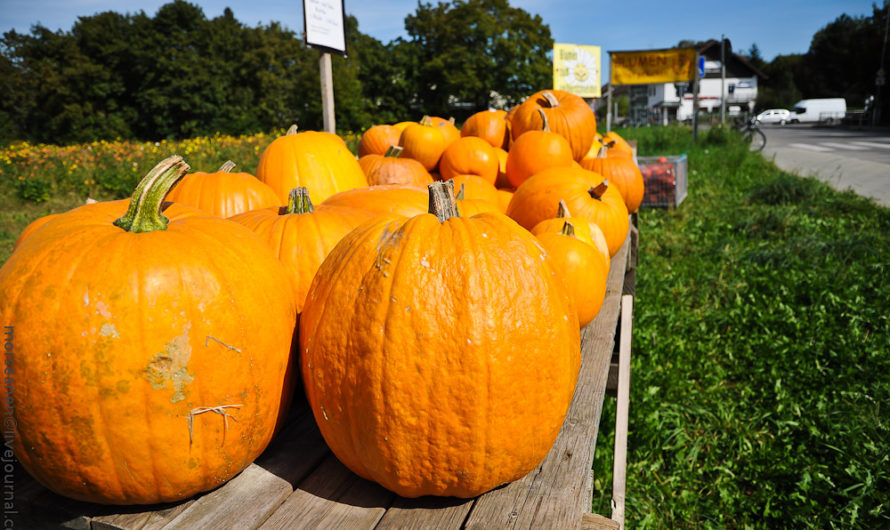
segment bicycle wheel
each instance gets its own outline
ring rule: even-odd
[[[766,137],[764,133],[758,128],[753,128],[750,132],[748,136],[749,146],[752,151],[762,151],[766,144]]]

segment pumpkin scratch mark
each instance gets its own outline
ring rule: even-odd
[[[237,418],[227,413],[225,409],[230,408],[239,408],[243,406],[242,404],[233,404],[229,405],[222,405],[214,407],[201,407],[193,409],[189,414],[187,418],[190,441],[190,448],[193,441],[193,421],[195,416],[208,412],[213,412],[222,416],[224,421],[224,428],[221,446],[224,445],[227,433],[228,419],[231,418],[237,422]]]
[[[229,345],[217,338],[212,336],[207,335],[205,342],[205,347],[209,346],[209,342],[211,339],[215,341],[229,349],[237,352],[242,354],[242,350],[236,347]]]

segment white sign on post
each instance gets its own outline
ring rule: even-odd
[[[346,55],[345,21],[344,12],[344,0],[303,0],[303,7],[305,35],[305,42],[311,46],[321,48],[325,51]]]

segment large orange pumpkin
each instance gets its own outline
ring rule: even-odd
[[[596,132],[596,119],[593,111],[583,98],[574,94],[559,90],[543,90],[532,95],[516,108],[511,117],[512,138],[516,140],[528,131],[542,130],[542,117],[539,111],[543,111],[549,122],[550,130],[566,138],[571,146],[574,160],[581,160],[589,150]]]
[[[401,158],[403,148],[399,146],[391,146],[384,155],[372,154],[365,155],[359,159],[359,165],[365,173],[370,186],[390,184],[409,185],[426,189],[426,186],[433,182],[433,178],[419,161],[409,158]]]
[[[427,191],[414,186],[400,185],[376,185],[342,192],[328,198],[322,205],[359,209],[378,215],[394,215],[410,217],[427,211],[429,199]]]
[[[2,403],[15,403],[10,445],[22,466],[47,488],[74,499],[107,504],[143,504],[176,501],[219,486],[248,466],[264,449],[273,435],[282,407],[297,311],[286,271],[257,236],[238,224],[208,215],[174,216],[160,211],[165,194],[189,167],[174,156],[155,167],[138,186],[126,210],[126,201],[86,205],[59,216],[29,237],[0,270],[0,321],[15,329],[15,388],[3,387]]]
[[[248,173],[231,171],[236,165],[228,160],[215,172],[210,173],[200,172],[189,173],[171,190],[166,199],[170,201],[195,207],[218,217],[226,218],[237,214],[256,209],[281,205],[278,196],[270,187]]]
[[[285,135],[274,140],[262,153],[256,173],[257,178],[269,185],[277,194],[281,204],[286,204],[291,189],[306,186],[312,195],[313,202],[319,203],[333,194],[350,189],[367,186],[367,180],[356,159],[341,138],[331,133],[312,131],[297,132],[296,126],[292,126]]]
[[[323,437],[336,456],[352,471],[406,497],[437,495],[469,498],[526,475],[544,459],[558,434],[571,400],[580,363],[580,342],[577,315],[546,254],[529,233],[501,214],[482,214],[471,217],[456,217],[450,183],[433,183],[430,213],[408,218],[384,218],[357,228],[338,244],[319,269],[308,296],[300,325],[301,363],[308,400]]]
[[[460,130],[455,125],[455,119],[452,117],[448,119],[434,116],[430,116],[430,120],[433,126],[438,128],[442,133],[445,138],[446,143],[446,147],[456,141],[461,137]]]
[[[494,148],[487,142],[479,137],[467,136],[459,139],[446,148],[441,157],[438,168],[442,180],[448,180],[458,175],[465,174],[472,174],[478,176],[494,185],[497,179],[499,163],[498,156]]]
[[[539,111],[542,118],[542,130],[529,130],[513,142],[510,150],[507,154],[506,165],[506,173],[507,179],[512,187],[518,187],[526,180],[535,174],[549,168],[571,166],[573,162],[571,144],[562,136],[549,130],[549,120],[543,112]]]
[[[25,239],[44,225],[61,214],[56,213],[40,217],[34,220],[25,227],[19,235],[13,245],[13,250],[17,249]]]
[[[363,210],[325,205],[314,207],[305,188],[297,188],[291,193],[287,207],[256,210],[235,216],[229,219],[251,229],[270,245],[274,253],[286,267],[294,283],[297,311],[301,312],[311,281],[325,257],[344,236],[363,222],[369,220],[374,214]]]
[[[568,167],[549,169],[536,174],[516,190],[507,210],[507,214],[521,225],[530,230],[540,221],[557,217],[560,201],[564,200],[573,215],[593,221],[599,226],[606,238],[611,257],[615,255],[625,241],[629,228],[629,221],[627,209],[619,192],[598,174],[581,168]]]
[[[394,125],[375,125],[366,130],[362,135],[358,145],[358,156],[361,157],[371,154],[376,154],[381,155],[385,154],[390,147],[398,145],[399,139],[402,131]]]
[[[616,187],[622,196],[630,214],[637,211],[642,201],[644,193],[644,181],[641,171],[631,156],[607,156],[608,148],[603,147],[597,156],[582,161],[582,167],[600,174]]]
[[[493,146],[491,147],[506,149],[509,147],[510,135],[509,123],[506,118],[506,111],[502,110],[488,109],[476,113],[470,116],[463,124],[460,131],[462,137],[474,136],[481,138]]]

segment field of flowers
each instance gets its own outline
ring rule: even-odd
[[[110,200],[128,197],[139,180],[159,161],[173,154],[181,155],[194,171],[214,171],[228,159],[237,164],[236,170],[254,173],[260,156],[265,147],[286,131],[282,130],[237,137],[218,135],[175,141],[141,142],[119,141],[100,141],[83,144],[60,146],[19,142],[0,148],[0,263],[4,263],[11,253],[15,239],[24,227],[38,217],[67,210],[80,205],[89,197],[98,200]],[[354,149],[357,138],[346,138],[347,144]]]

